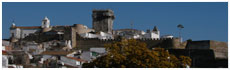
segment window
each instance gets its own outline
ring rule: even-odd
[[[92,52],[92,56],[96,56],[94,57],[98,56],[98,53],[94,52]]]
[[[13,36],[11,37],[14,37],[14,33],[10,34]]]
[[[78,61],[76,61],[76,65],[80,65],[80,62]]]

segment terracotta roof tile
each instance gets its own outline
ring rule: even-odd
[[[7,55],[9,54],[5,51],[2,51],[2,55]]]
[[[84,62],[86,61],[84,60],[73,57],[67,57],[67,58],[79,61]]]
[[[74,52],[75,51],[45,51],[40,54],[41,55],[67,55]]]
[[[77,66],[70,65],[68,64],[64,64],[64,66],[67,66],[69,68],[80,68]]]
[[[25,27],[24,25],[24,27],[20,26],[15,26],[17,27],[12,27],[14,28],[27,29],[38,29],[42,27],[40,26],[29,26]]]

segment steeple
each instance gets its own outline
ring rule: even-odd
[[[15,23],[12,23],[11,27],[15,27],[16,26]]]
[[[159,31],[157,27],[155,25],[153,31]]]

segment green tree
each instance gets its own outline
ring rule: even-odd
[[[185,56],[181,56],[179,59],[173,55],[169,54],[170,53],[166,50],[162,48],[156,48],[152,50],[151,50],[147,48],[145,43],[137,41],[134,39],[131,39],[127,40],[122,40],[121,42],[117,42],[110,44],[106,44],[105,46],[107,51],[108,51],[107,55],[103,56],[100,57],[92,61],[93,62],[83,64],[83,67],[90,67],[109,68],[146,68],[144,67],[151,68],[175,68],[186,67],[186,65],[191,65],[191,60],[190,58]]]

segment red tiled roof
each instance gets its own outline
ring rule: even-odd
[[[7,55],[9,54],[5,51],[2,51],[2,55]]]
[[[67,55],[74,52],[75,51],[45,51],[40,54],[41,55]]]
[[[64,66],[66,66],[70,68],[80,68],[77,66],[73,66],[68,64],[64,64]]]
[[[85,62],[85,60],[80,59],[73,57],[67,57],[67,58],[75,60],[82,62]]]
[[[29,26],[25,27],[24,25],[24,27],[20,26],[15,26],[17,27],[12,27],[14,28],[27,29],[38,29],[42,27],[40,26]]]
[[[10,46],[5,46],[5,50],[7,51],[11,51],[12,49],[12,47]]]
[[[8,66],[8,68],[15,68],[12,66]]]

